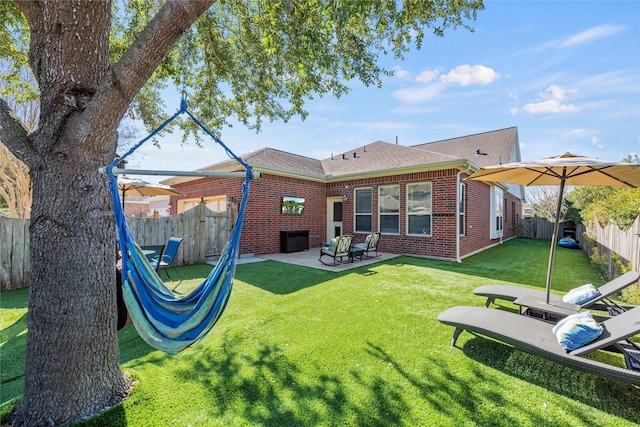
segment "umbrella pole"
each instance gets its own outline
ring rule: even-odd
[[[559,229],[559,221],[563,197],[564,188],[565,184],[565,178],[561,178],[559,194],[556,213],[551,244],[547,275],[546,284],[546,299],[545,301],[548,305],[550,300],[550,295],[552,272],[553,263],[554,257],[557,241],[557,237]]]

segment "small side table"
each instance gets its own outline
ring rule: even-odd
[[[355,257],[359,257],[359,259],[361,262],[364,254],[364,250],[359,248],[350,248],[349,253],[349,262],[353,263]]]
[[[519,310],[520,314],[536,317],[540,317],[544,320],[553,322],[570,315],[578,313],[581,307],[580,305],[555,301],[547,303],[544,298],[536,297],[538,296],[525,295],[513,301],[513,303],[519,305]]]

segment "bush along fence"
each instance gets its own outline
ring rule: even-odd
[[[151,218],[128,217],[127,222],[136,242],[141,246],[166,244],[170,237],[180,237],[184,238],[174,262],[176,265],[186,265],[204,262],[206,257],[215,257],[228,239],[237,215],[237,203],[228,203],[226,212],[214,212],[208,209],[204,203],[200,203],[197,207],[184,213],[169,217]],[[29,220],[10,218],[0,215],[0,291],[23,288],[29,286],[30,259],[29,236]]]

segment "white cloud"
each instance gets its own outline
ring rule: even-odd
[[[402,102],[412,104],[418,103],[433,99],[439,96],[442,90],[442,85],[438,84],[425,85],[427,86],[418,87],[404,88],[393,92],[392,96],[401,101]]]
[[[400,66],[394,66],[393,68],[394,76],[399,79],[402,80],[412,80],[414,74],[409,71],[404,69]]]
[[[500,76],[496,71],[489,67],[482,65],[472,65],[464,64],[466,65],[461,65],[455,68],[445,75],[440,76],[440,80],[444,83],[456,83],[462,86],[467,86],[473,84],[487,85],[497,80]]]
[[[440,73],[440,70],[424,70],[416,77],[415,81],[419,83],[428,83],[433,81],[436,80]]]
[[[547,89],[545,93],[541,94],[541,98],[548,99],[559,101],[563,101],[566,97],[567,92],[565,88],[555,85],[550,85]]]
[[[559,48],[562,49],[569,48],[577,45],[589,43],[593,41],[614,35],[624,30],[625,26],[619,25],[606,24],[591,28],[576,34],[568,38],[560,43]]]
[[[576,107],[572,105],[562,105],[559,101],[555,100],[546,100],[541,102],[528,104],[523,107],[523,111],[533,115],[553,113],[565,113],[576,112],[578,111]]]
[[[556,113],[572,113],[580,110],[572,104],[563,103],[566,99],[568,94],[576,93],[576,90],[568,90],[565,88],[555,85],[550,85],[545,92],[539,95],[542,100],[538,102],[528,103],[521,109],[525,112],[532,115]]]
[[[606,24],[604,25],[596,26],[565,38],[558,39],[554,40],[532,49],[533,52],[538,52],[550,49],[567,49],[579,45],[585,44],[614,35],[625,30],[627,27],[620,25]]]

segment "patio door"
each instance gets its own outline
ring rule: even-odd
[[[327,200],[327,228],[326,232],[327,238],[327,242],[332,239],[338,236],[342,235],[342,231],[343,227],[342,223],[343,219],[343,202],[342,197],[328,197]]]

